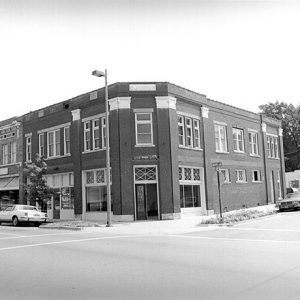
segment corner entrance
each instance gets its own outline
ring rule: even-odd
[[[147,220],[160,219],[159,204],[158,194],[157,173],[157,166],[134,166],[135,182],[135,220]]]

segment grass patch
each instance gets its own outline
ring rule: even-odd
[[[200,224],[232,224],[251,219],[253,219],[273,214],[277,213],[276,212],[275,210],[267,210],[263,211],[259,210],[251,210],[244,209],[233,212],[231,212],[223,214],[223,218],[222,219],[218,216],[209,218],[202,220]]]

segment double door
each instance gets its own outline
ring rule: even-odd
[[[157,187],[157,183],[150,183],[144,184],[140,183],[142,184],[136,184],[135,186],[136,200],[136,218],[137,220],[141,220],[158,219],[158,208]]]

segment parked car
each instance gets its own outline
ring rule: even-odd
[[[0,212],[0,225],[2,221],[3,222],[12,222],[13,226],[17,226],[21,223],[32,223],[37,227],[41,225],[42,223],[47,222],[49,218],[48,218],[47,214],[39,211],[35,206],[25,205],[10,205],[12,206],[8,206],[5,210],[1,211]]]
[[[285,198],[276,202],[280,212],[281,211],[291,209],[299,209],[300,207],[300,193],[298,192],[295,192],[287,194]]]

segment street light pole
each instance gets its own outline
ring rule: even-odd
[[[107,69],[105,69],[105,72],[103,72],[96,70],[92,72],[92,75],[99,77],[104,77],[105,79],[105,113],[106,119],[105,117],[106,127],[106,131],[105,129],[106,137],[106,176],[107,196],[107,225],[105,226],[110,227],[111,225],[111,195],[110,174],[110,149],[109,128],[109,115],[108,94],[107,73]]]
[[[220,171],[221,173],[220,167],[222,166],[222,162],[217,162],[212,164],[215,168],[217,172],[217,178],[218,194],[219,205],[220,215],[220,219],[222,223],[223,221],[222,210],[221,195],[220,178]]]

